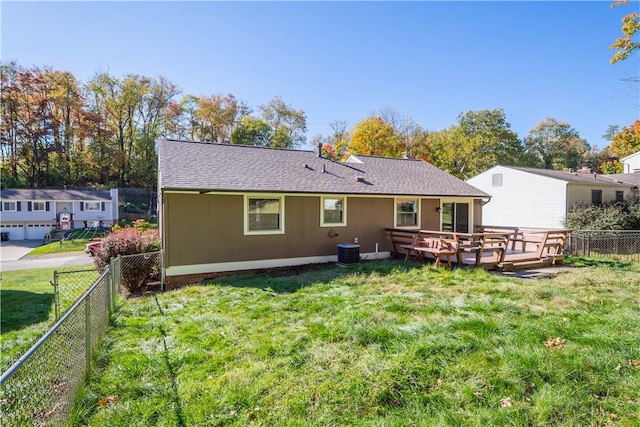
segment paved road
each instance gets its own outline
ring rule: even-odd
[[[81,253],[55,254],[43,256],[39,256],[35,258],[25,256],[34,248],[43,243],[40,241],[5,241],[0,243],[0,272],[5,271],[33,269],[36,268],[56,268],[77,265],[81,265],[92,264],[93,260],[88,254]]]

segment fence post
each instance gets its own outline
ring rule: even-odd
[[[109,268],[109,286],[111,298],[110,303],[112,310],[115,309],[115,297],[116,291],[115,287],[114,260],[113,258],[110,259]]]
[[[111,316],[114,307],[113,300],[113,290],[111,285],[110,264],[107,279],[107,284],[106,288],[107,294],[107,298],[106,302],[107,304],[107,308],[109,316]]]
[[[121,255],[118,255],[115,261],[116,269],[115,267],[116,272],[115,277],[116,275],[117,285],[117,292],[119,293],[121,292],[122,272],[122,260]]]
[[[60,316],[59,296],[58,283],[58,271],[54,270],[53,274],[54,276],[53,281],[50,282],[51,284],[54,288],[54,297],[55,315],[55,319],[58,320]]]
[[[91,295],[87,293],[87,296],[84,302],[85,306],[85,344],[86,366],[86,378],[89,378],[91,369],[92,350],[91,347],[91,309]]]
[[[164,251],[160,249],[159,256],[159,271],[161,286],[161,292],[165,292],[165,283],[164,264],[164,259],[163,254],[164,256]]]

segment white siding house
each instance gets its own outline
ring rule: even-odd
[[[633,185],[619,182],[605,175],[516,167],[496,166],[468,180],[469,184],[491,195],[491,201],[483,207],[483,225],[552,228],[563,228],[566,215],[577,203],[598,203],[623,199],[633,192]]]
[[[11,240],[42,240],[48,232],[55,230],[69,231],[78,228],[108,226],[116,224],[118,220],[118,190],[68,190],[46,189],[2,189],[0,196],[0,232]]]
[[[619,160],[623,164],[623,173],[629,173],[640,172],[640,151],[637,152]]]

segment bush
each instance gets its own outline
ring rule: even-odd
[[[111,258],[115,258],[119,255],[131,255],[143,253],[154,252],[160,250],[160,242],[157,230],[150,230],[139,227],[125,227],[127,228],[114,227],[113,231],[102,240],[102,247],[97,251],[94,261],[95,265],[99,267],[105,267],[109,265]],[[130,292],[135,292],[139,291],[158,274],[157,264],[141,262],[133,265],[127,265],[127,268],[122,270],[122,285]]]
[[[628,200],[623,202],[612,202],[601,205],[595,205],[589,204],[577,205],[567,216],[565,223],[566,227],[576,230],[640,230],[640,203],[637,201]]]

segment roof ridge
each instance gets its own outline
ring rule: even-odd
[[[202,141],[198,141],[177,139],[167,138],[163,138],[159,141],[173,142],[177,142],[193,144],[211,145],[240,148],[261,149],[276,151],[295,152],[310,153],[314,153],[314,150],[302,150],[291,148],[273,147],[269,147],[249,145],[237,144],[225,143]]]

